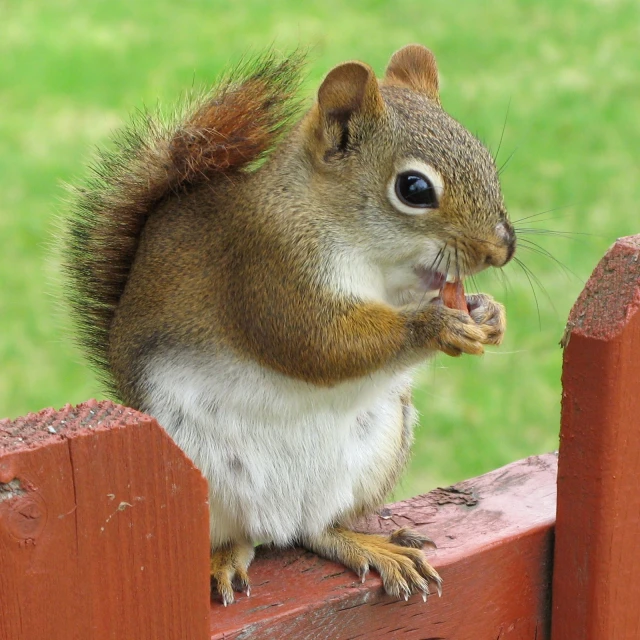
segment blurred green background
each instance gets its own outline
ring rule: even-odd
[[[543,248],[520,246],[519,257],[535,276],[534,282],[514,263],[504,269],[507,285],[493,272],[477,277],[479,288],[493,294],[507,305],[509,328],[505,343],[482,358],[439,358],[422,370],[415,395],[421,417],[412,464],[396,495],[405,496],[468,477],[524,456],[556,448],[559,422],[561,351],[558,344],[570,306],[602,253],[617,236],[640,232],[638,170],[640,143],[640,2],[607,0],[394,1],[306,2],[251,0],[236,3],[199,0],[132,2],[125,0],[10,0],[0,3],[0,395],[0,416],[10,416],[102,395],[99,386],[74,346],[60,297],[59,258],[53,246],[57,217],[65,212],[63,183],[81,180],[92,153],[137,107],[173,104],[190,86],[209,86],[223,68],[247,53],[272,45],[283,53],[299,45],[311,49],[305,92],[310,95],[330,66],[350,58],[363,59],[381,74],[392,51],[412,41],[432,47],[440,64],[442,105],[496,152],[502,135],[498,165],[511,158],[502,176],[506,202],[517,227],[568,232],[570,236],[534,232],[521,235]]]

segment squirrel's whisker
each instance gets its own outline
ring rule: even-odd
[[[537,296],[530,274],[529,270],[519,258],[514,257],[514,261],[523,271],[528,281],[535,301],[537,313],[539,329],[542,329],[541,322],[541,318],[538,300]]]
[[[520,222],[521,222],[535,218],[539,216],[562,210],[576,206],[572,204],[567,204],[569,205],[565,205],[545,210],[544,211],[527,216],[511,221],[515,225]],[[563,216],[554,216],[553,219],[556,219]]]
[[[502,285],[505,295],[512,291],[511,284],[509,280],[507,272],[503,269],[495,269],[491,272],[495,274],[495,275],[500,281]]]
[[[430,271],[437,271],[440,264],[443,258],[445,250],[447,245],[445,243],[439,250],[431,264],[429,268]],[[428,291],[425,290],[422,295],[419,301],[416,302],[415,308],[418,309],[422,306],[427,295]]]
[[[578,275],[553,255],[553,254],[543,247],[526,238],[520,238],[520,245],[521,248],[538,254],[547,258],[554,262],[563,272],[567,277],[572,276],[584,285],[584,282]]]
[[[499,155],[503,139],[510,110],[511,100],[511,96],[508,103],[507,108],[499,141],[498,147],[494,156],[494,161],[497,165],[497,162]]]
[[[497,171],[499,177],[501,175],[506,168],[518,149],[518,147],[516,147],[507,158],[505,161]]]
[[[544,235],[573,240],[578,240],[582,237],[598,237],[598,235],[584,232],[577,232],[545,229],[518,227],[514,227],[514,228],[518,235]]]

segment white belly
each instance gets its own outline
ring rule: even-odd
[[[327,389],[290,379],[254,364],[223,358],[205,361],[195,357],[189,363],[177,364],[176,358],[167,357],[148,366],[145,386],[148,402],[144,409],[156,417],[207,478],[210,486],[211,536],[213,546],[236,539],[289,545],[302,534],[314,534],[324,529],[371,495],[388,479],[388,470],[403,453],[403,417],[399,395],[410,385],[410,373],[392,375],[382,373]]]

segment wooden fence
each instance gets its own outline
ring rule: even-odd
[[[252,592],[227,608],[209,600],[207,487],[204,479],[152,418],[111,403],[94,401],[0,422],[0,640],[201,640],[210,639],[321,640],[390,639],[417,640],[640,640],[640,379],[640,236],[619,239],[599,264],[571,313],[565,343],[560,453],[531,457],[471,480],[390,506],[361,524],[364,530],[385,532],[406,525],[428,533],[439,546],[429,557],[444,579],[444,596],[397,601],[381,593],[380,580],[372,575],[363,586],[352,572],[300,549],[260,550],[252,568]]]

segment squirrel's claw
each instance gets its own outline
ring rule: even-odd
[[[212,592],[219,595],[224,606],[234,603],[234,591],[243,592],[250,596],[250,587],[247,569],[254,555],[254,546],[248,542],[238,542],[225,545],[212,551],[210,563],[210,569]]]
[[[303,541],[305,546],[320,555],[340,562],[357,573],[363,580],[369,567],[376,569],[380,575],[385,590],[389,595],[406,600],[414,593],[428,593],[430,583],[434,583],[438,592],[441,593],[441,579],[437,572],[428,563],[420,546],[430,540],[416,532],[404,528],[388,536],[360,533],[334,526],[318,536]]]

